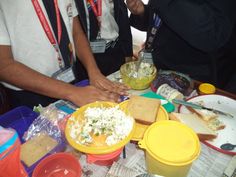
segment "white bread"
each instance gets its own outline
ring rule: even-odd
[[[201,118],[205,121],[209,121],[215,119],[217,116],[218,115],[213,112],[205,109],[195,109],[190,107],[186,107],[192,112],[195,113]],[[196,102],[194,103],[202,106],[205,106],[203,101],[197,101],[199,102]]]
[[[201,118],[205,121],[209,121],[214,119],[217,118],[217,114],[214,113],[214,112],[204,109],[196,109],[189,107],[186,108],[191,111],[193,113],[195,113]]]
[[[213,119],[207,122],[209,123],[207,124],[209,128],[210,128],[215,131],[218,130],[224,129],[225,128],[225,124],[218,119],[216,118],[214,119]]]
[[[52,138],[48,135],[44,133],[42,133],[38,136],[34,136],[34,137],[23,144],[21,146],[21,150],[20,157],[21,159],[28,167],[32,165],[44,156],[54,148],[55,148],[58,143],[55,139]]]
[[[170,119],[173,120],[181,122],[193,129],[197,134],[200,140],[209,140],[213,139],[217,137],[217,133],[208,127],[207,123],[201,119],[195,114],[176,113],[175,113],[173,111],[169,116]]]
[[[218,117],[218,115],[211,111],[202,109],[194,109],[190,107],[187,107],[187,109],[193,113],[196,113],[199,117],[200,118],[205,121],[207,122],[208,127],[215,131],[218,130],[224,129],[225,127],[224,123],[220,121],[217,117]]]
[[[135,118],[136,121],[145,124],[151,124],[156,121],[156,118],[160,105],[161,104],[159,99],[149,98],[141,96],[131,96],[127,105],[127,108],[131,116]]]

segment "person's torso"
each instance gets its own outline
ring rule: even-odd
[[[166,25],[163,20],[162,23],[155,37],[152,48],[153,50],[153,56],[154,62],[159,69],[169,69],[181,72],[188,74],[193,78],[202,80],[209,81],[214,78],[215,71],[213,60],[214,59],[221,57],[224,51],[220,50],[210,53],[204,52],[192,46],[187,42],[180,36]],[[154,18],[154,13],[158,14],[157,10],[156,10],[154,5],[150,5],[149,18],[149,24],[154,24],[153,16]],[[148,30],[147,35],[147,40],[150,35],[151,27],[154,25],[151,25]]]
[[[101,25],[100,29],[102,38],[108,41],[115,40],[119,35],[119,28],[117,22],[115,18],[115,9],[113,0],[101,0],[101,5],[102,3],[101,10],[101,16],[99,17],[101,20]],[[76,1],[78,9],[81,22],[84,29],[87,34],[88,38],[88,39],[92,40],[96,39],[98,34],[99,28],[98,20],[97,19],[97,15],[95,14],[91,4],[88,0],[78,0]],[[96,5],[95,10],[98,10],[98,4],[97,6],[98,2],[97,0],[92,2]]]
[[[25,1],[1,0],[0,5],[2,11],[4,16],[6,25],[9,35],[11,42],[10,44],[13,52],[14,59],[45,75],[50,76],[59,69],[59,66],[57,58],[59,56],[50,42],[44,30],[36,13],[33,5],[31,0]],[[58,0],[58,5],[66,27],[68,34],[69,39],[73,42],[72,37],[72,33],[73,11],[72,7],[73,5],[71,0]],[[41,7],[43,12],[48,22],[51,27],[50,22],[48,18],[46,10],[44,7],[43,2],[39,0],[40,7]]]

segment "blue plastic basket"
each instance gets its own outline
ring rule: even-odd
[[[16,130],[19,136],[21,142],[23,143],[25,142],[23,139],[24,132],[28,130],[29,127],[32,123],[38,116],[39,114],[33,111],[33,110],[26,106],[20,106],[0,116],[0,125],[5,128],[12,128]],[[61,142],[51,151],[39,160],[34,164],[32,166],[28,167],[24,164],[23,164],[29,176],[31,176],[33,171],[35,167],[42,159],[51,154],[62,151],[65,147],[65,143],[63,142]]]
[[[20,106],[0,116],[0,125],[3,127],[8,128],[12,128],[16,130],[19,136],[21,142],[24,142],[22,138],[24,133],[35,119],[37,118],[38,114],[28,107],[26,106]]]

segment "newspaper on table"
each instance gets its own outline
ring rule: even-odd
[[[201,144],[201,153],[199,157],[195,162],[194,160],[192,167],[189,172],[188,177],[222,177],[223,174],[230,161],[232,158],[232,156],[221,153],[209,147],[202,143]]]
[[[236,177],[236,154],[231,160],[224,172],[222,177]]]
[[[194,162],[193,161],[192,167],[189,172],[188,177],[221,177],[223,174],[228,164],[232,157],[231,156],[220,153],[210,148],[204,144],[201,144],[202,150],[200,155],[198,159]],[[133,155],[126,160],[122,159],[118,162],[121,162],[122,166],[124,166],[130,170],[134,171],[137,173],[131,172],[135,175],[131,176],[133,177],[136,175],[147,176],[151,176],[152,175],[148,175],[145,166],[145,159],[144,154],[142,150],[137,150]],[[107,173],[111,176],[105,176],[108,177],[122,177],[123,173],[122,175],[124,169],[122,169],[121,165],[114,164],[120,168],[120,170],[115,169],[111,167],[110,171]],[[112,176],[109,174],[112,174],[112,170],[116,172],[116,174]]]
[[[148,174],[146,168],[144,151],[138,148],[136,144],[130,143],[126,145],[126,158],[123,158],[122,155],[118,161],[113,163],[111,167],[95,165],[96,164],[88,164],[86,161],[86,156],[84,155],[81,156],[80,161],[82,167],[83,173],[83,177],[141,177],[161,177],[157,175],[153,175]],[[202,149],[199,158],[195,161],[194,161],[187,177],[222,177],[223,174],[228,164],[232,158],[232,156],[226,155],[218,152],[210,148],[204,144],[201,144]]]

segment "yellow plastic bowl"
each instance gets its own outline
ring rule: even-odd
[[[134,62],[129,62],[122,65],[120,69],[120,72],[123,83],[127,85],[133,89],[136,90],[142,90],[148,88],[153,80],[155,79],[157,72],[157,70],[156,68],[152,63],[151,67],[153,70],[152,74],[148,76],[144,77],[134,77],[129,75],[131,70],[134,70],[135,66],[137,62],[138,61],[132,61]]]
[[[88,146],[76,143],[75,139],[74,139],[70,136],[71,128],[71,124],[74,124],[74,121],[70,119],[74,118],[73,117],[79,120],[79,119],[83,119],[83,117],[85,110],[89,107],[93,108],[94,107],[114,107],[119,104],[108,102],[104,102],[100,101],[102,102],[96,102],[88,104],[84,106],[83,106],[73,113],[69,119],[68,119],[65,130],[65,135],[67,140],[71,146],[77,150],[85,153],[94,154],[107,154],[115,151],[125,146],[131,139],[133,135],[134,131],[135,124],[135,120],[133,118],[133,126],[131,131],[126,138],[116,144],[109,146]]]

